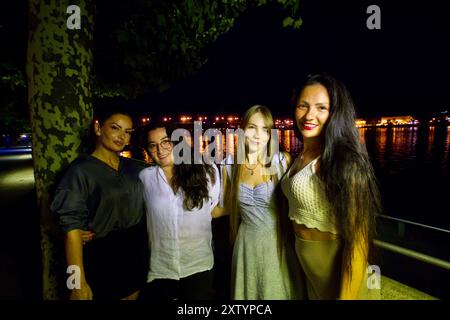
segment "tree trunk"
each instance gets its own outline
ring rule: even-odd
[[[79,153],[82,139],[88,130],[92,115],[91,82],[93,22],[94,13],[93,6],[89,0],[70,1],[66,0],[29,0],[29,31],[27,61],[28,99],[32,127],[34,172],[41,227],[42,272],[43,299],[59,299],[64,296],[66,279],[64,258],[63,239],[56,219],[51,214],[49,208],[53,189],[60,174]],[[81,29],[68,30],[67,19],[72,15],[66,10],[72,3],[80,7]]]

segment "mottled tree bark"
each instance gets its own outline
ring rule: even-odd
[[[50,213],[49,206],[53,189],[59,173],[79,154],[82,137],[87,133],[92,116],[92,105],[90,80],[92,63],[93,7],[90,0],[69,1],[65,0],[29,0],[29,31],[27,61],[28,99],[32,127],[34,171],[41,226],[41,243],[43,270],[43,299],[62,299],[65,286],[65,269],[63,249],[63,240],[55,217]],[[81,8],[81,29],[67,29],[67,20],[70,15],[66,12],[68,6],[74,4]]]

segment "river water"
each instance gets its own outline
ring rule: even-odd
[[[384,204],[385,214],[442,228],[450,229],[450,182],[449,171],[450,127],[393,127],[389,128],[359,128],[361,142],[365,143],[379,182]],[[282,130],[280,136],[281,149],[298,155],[302,145],[295,136],[293,130]]]

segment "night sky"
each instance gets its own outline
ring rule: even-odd
[[[251,10],[242,16],[235,27],[208,48],[209,61],[196,75],[177,83],[167,92],[161,96],[149,96],[141,100],[144,105],[176,111],[212,111],[216,110],[240,112],[257,103],[268,105],[277,115],[290,115],[289,102],[291,84],[309,73],[325,71],[334,75],[345,83],[351,92],[357,105],[358,115],[367,117],[381,115],[412,114],[418,116],[426,116],[449,108],[450,100],[447,94],[450,90],[450,52],[448,44],[450,32],[450,11],[446,10],[443,1],[428,1],[415,4],[407,1],[338,1],[306,0],[301,2],[301,15],[304,23],[300,30],[285,29],[281,24],[283,13],[275,7]],[[370,4],[377,4],[381,10],[381,30],[369,30],[366,26],[367,15],[366,10]]]
[[[172,112],[189,112],[193,114],[201,112],[232,112],[241,113],[253,104],[267,104],[278,116],[290,116],[289,102],[292,83],[314,72],[325,71],[334,75],[345,83],[354,97],[359,115],[365,117],[385,115],[409,114],[426,117],[432,113],[450,109],[450,50],[448,45],[450,32],[450,9],[446,8],[445,1],[430,0],[421,2],[364,0],[354,1],[301,0],[300,14],[303,19],[303,26],[297,30],[282,27],[282,20],[286,15],[278,6],[250,9],[242,15],[233,29],[207,48],[205,54],[209,60],[196,74],[177,82],[165,93],[142,96],[128,104],[139,113]],[[17,25],[13,32],[0,27],[3,45],[9,49],[2,51],[1,56],[9,58],[13,55],[19,63],[25,63],[27,34],[26,1],[3,1],[2,6],[2,25]],[[366,26],[367,15],[366,10],[371,3],[381,7],[381,30],[369,30]]]

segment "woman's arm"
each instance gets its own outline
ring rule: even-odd
[[[211,214],[212,218],[218,218],[229,214],[227,209],[224,207],[217,206],[212,210]]]
[[[228,185],[228,181],[227,172],[225,168],[226,167],[222,167],[221,192],[220,197],[224,200],[219,202],[219,204],[212,210],[211,214],[212,218],[218,218],[229,214],[229,210],[227,208],[227,202],[226,200],[227,196],[226,196],[229,191],[228,189],[227,191]],[[222,204],[220,202],[222,202],[223,207],[219,206]]]
[[[93,298],[92,290],[86,281],[84,268],[83,257],[82,237],[79,229],[69,231],[66,235],[65,244],[66,257],[67,265],[69,266],[74,265],[79,267],[80,273],[80,289],[72,289],[70,296],[70,300],[92,300]]]
[[[358,294],[360,289],[362,285],[367,285],[363,281],[365,277],[367,263],[368,249],[367,240],[362,236],[357,237],[354,245],[352,250],[351,271],[351,275],[343,266],[342,270],[341,281],[341,288],[339,298],[341,300],[354,300],[358,298]],[[345,250],[349,250],[348,246],[343,249]]]

